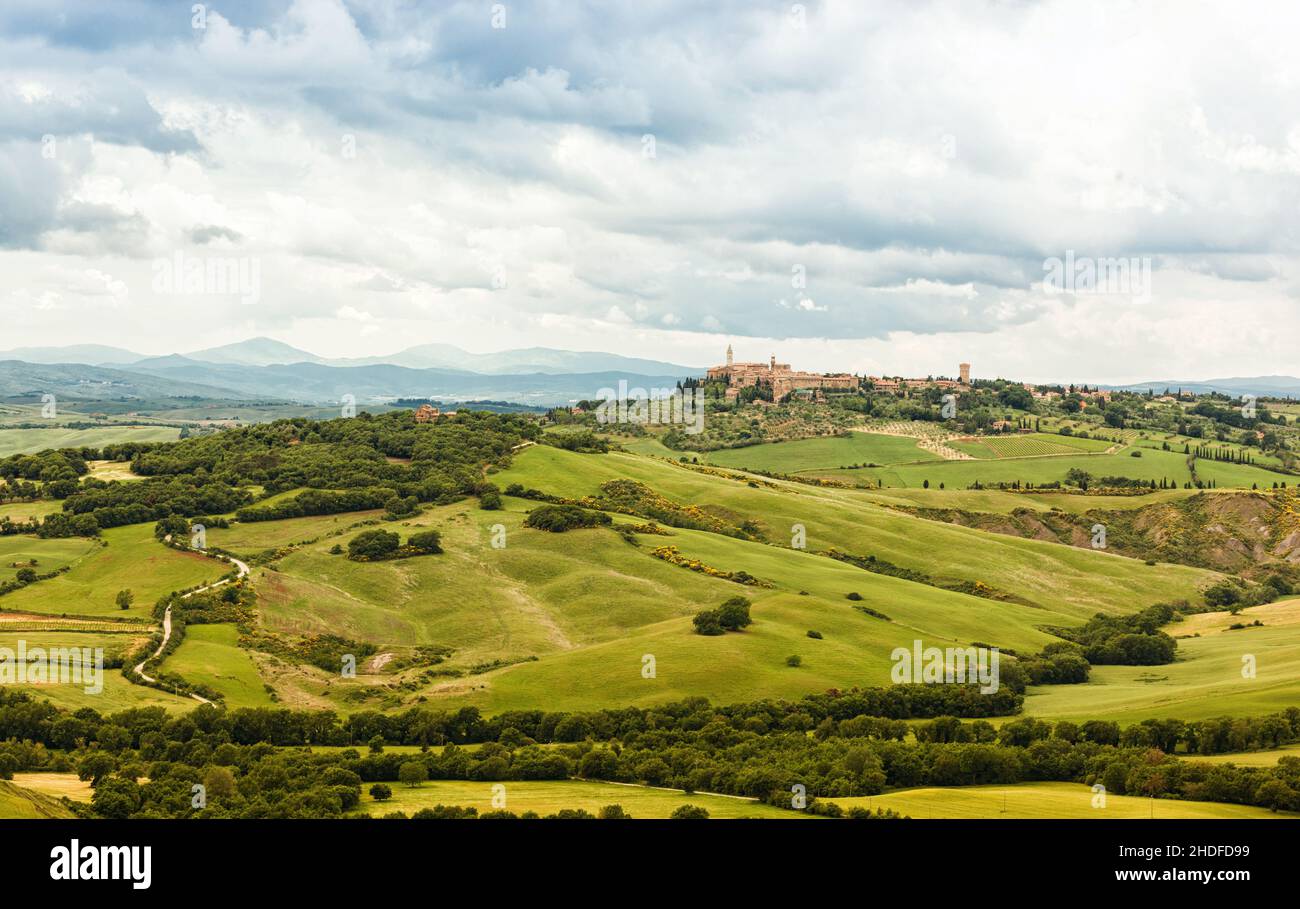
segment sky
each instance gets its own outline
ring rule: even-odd
[[[1300,373],[1300,54],[1300,5],[1292,3],[894,2],[414,2],[367,0],[247,0],[240,2],[4,0],[0,27],[0,347],[112,344],[153,356],[266,335],[326,357],[383,355],[420,343],[450,343],[478,353],[528,345],[605,351],[699,366],[720,362],[728,342],[741,360],[777,359],[804,369],[882,374],[952,374],[968,360],[976,377],[1108,382]]]

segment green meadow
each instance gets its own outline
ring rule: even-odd
[[[1078,720],[1101,717],[1129,722],[1150,718],[1203,719],[1226,715],[1265,714],[1284,710],[1300,701],[1300,638],[1295,629],[1300,615],[1300,600],[1291,600],[1253,608],[1233,619],[1225,612],[1197,615],[1167,630],[1179,637],[1176,662],[1159,666],[1094,666],[1088,684],[1049,686],[1032,689],[1025,703],[1025,713],[1045,718]],[[1250,623],[1258,618],[1264,626],[1229,629],[1230,623]],[[1253,665],[1253,677],[1244,672]]]
[[[919,447],[916,439],[874,433],[852,432],[845,436],[832,436],[764,444],[709,452],[701,460],[713,465],[779,473],[796,473],[812,469],[874,463],[883,465],[938,460],[939,456]]]
[[[492,477],[501,487],[513,482],[569,497],[596,494],[602,481],[618,477],[637,478],[662,494],[733,521],[752,520],[765,529],[771,543],[749,542],[713,533],[669,527],[666,536],[641,535],[634,546],[608,528],[552,534],[523,527],[522,520],[536,502],[506,497],[502,511],[481,511],[474,500],[429,510],[413,520],[385,525],[404,534],[427,525],[443,533],[444,555],[362,564],[328,552],[349,535],[322,538],[255,572],[261,620],[270,631],[291,634],[336,633],[399,654],[426,643],[451,647],[454,653],[401,702],[424,697],[449,703],[471,703],[490,711],[535,706],[542,701],[558,709],[585,709],[612,703],[651,703],[700,694],[721,702],[792,696],[833,687],[888,684],[891,651],[918,638],[953,644],[980,641],[1031,652],[1054,640],[1041,626],[1079,623],[1096,611],[1123,613],[1169,599],[1193,598],[1216,574],[1172,565],[1147,566],[1137,560],[921,520],[872,501],[870,492],[766,481],[758,485],[627,453],[584,455],[536,445]],[[978,581],[1015,594],[1014,601],[992,600],[875,574],[818,554],[830,546],[885,559],[951,581]],[[693,633],[689,616],[738,592],[752,598],[755,624],[742,633],[707,638]],[[670,564],[650,555],[661,544],[726,572],[742,570],[772,585],[753,588]],[[807,530],[807,551],[790,548],[789,527],[802,522]],[[497,525],[507,541],[499,550],[490,544]],[[329,697],[347,692],[348,684],[335,681]],[[885,614],[887,621],[854,608],[854,604]],[[800,667],[785,665],[789,656],[800,656]],[[617,524],[641,520],[617,515]]]
[[[0,458],[22,453],[32,453],[53,449],[90,447],[97,448],[116,443],[131,442],[154,442],[175,441],[179,436],[179,428],[149,425],[112,425],[82,429],[58,426],[36,429],[0,428]]]
[[[53,578],[33,583],[2,598],[2,605],[9,610],[57,614],[121,617],[149,617],[157,599],[170,592],[217,579],[229,569],[225,564],[196,553],[182,552],[166,547],[154,538],[152,523],[107,529],[102,535],[103,544],[91,543],[87,551],[74,562],[70,571]],[[134,605],[128,610],[120,610],[115,601],[117,592],[129,588],[135,595]],[[43,543],[32,539],[32,545]]]
[[[264,707],[273,704],[248,651],[238,646],[239,632],[233,624],[200,624],[186,626],[185,636],[179,647],[162,662],[162,671],[179,675],[187,681],[208,686],[222,693],[228,707]]]
[[[543,816],[565,809],[583,809],[594,815],[604,806],[618,804],[635,819],[668,818],[677,807],[689,805],[705,808],[711,818],[744,818],[809,819],[809,815],[765,805],[755,800],[729,796],[684,792],[639,785],[570,780],[566,781],[513,781],[502,783],[459,781],[428,781],[415,788],[392,784],[392,798],[377,803],[368,793],[368,786],[363,786],[362,809],[375,816],[400,811],[410,815],[423,808],[431,808],[437,805],[473,807],[481,814],[498,808],[520,814],[531,810]]]
[[[22,535],[0,537],[0,582],[13,580],[21,567],[31,567],[40,575],[72,565],[98,547],[94,541],[83,538],[45,539]]]
[[[1064,482],[1070,469],[1080,469],[1098,478],[1110,475],[1157,482],[1163,479],[1182,485],[1192,480],[1185,456],[1178,452],[1129,448],[1118,452],[1038,457],[950,460],[851,470],[817,470],[815,474],[856,482],[868,481],[888,487],[917,488],[928,482],[932,488],[942,484],[948,489],[963,490],[978,482],[985,485],[1018,482],[1039,485],[1056,481]],[[1253,483],[1266,488],[1286,477],[1260,467],[1196,459],[1197,478],[1204,482],[1214,481],[1221,487],[1250,488]],[[1132,457],[1135,450],[1141,457]]]

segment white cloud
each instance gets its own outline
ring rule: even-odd
[[[203,32],[154,16],[144,23],[98,19],[91,42],[82,4],[55,3],[66,27],[51,35],[0,9],[0,266],[7,276],[0,311],[14,344],[96,340],[159,353],[192,345],[193,315],[152,293],[147,261],[176,252],[256,257],[263,266],[259,306],[217,311],[226,340],[265,332],[327,355],[378,354],[433,339],[482,350],[512,345],[579,346],[708,364],[728,338],[746,338],[796,364],[929,372],[967,356],[988,371],[1049,379],[1055,369],[1091,381],[1154,373],[1293,372],[1300,321],[1288,316],[1300,295],[1300,113],[1293,102],[1300,75],[1291,44],[1300,8],[1266,3],[1251,21],[1216,3],[1063,1],[973,7],[961,2],[863,4],[842,0],[807,5],[806,27],[792,28],[787,9],[742,2],[588,6],[512,2],[504,31],[478,6],[300,0],[228,18],[211,9]],[[1153,301],[1138,313],[1125,298],[1054,299],[1039,292],[1044,257],[1153,256]],[[118,308],[110,326],[90,322],[107,300]],[[42,135],[56,136],[57,158],[41,157]],[[791,286],[793,265],[805,268],[807,286]]]

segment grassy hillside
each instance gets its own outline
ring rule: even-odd
[[[1284,818],[1292,815],[1255,807],[1220,803],[1107,795],[1104,808],[1094,807],[1091,787],[1070,783],[1043,782],[1008,785],[908,789],[870,797],[829,799],[845,808],[859,806],[894,810],[914,818],[950,818],[1025,819],[1050,818],[1110,820],[1155,818],[1164,819]]]
[[[572,497],[599,493],[603,480],[631,476],[676,501],[735,522],[750,518],[764,528],[772,544],[675,527],[631,545],[610,528],[550,534],[522,526],[536,502],[506,497],[503,511],[482,511],[471,501],[430,510],[415,520],[386,524],[404,535],[427,525],[443,533],[444,555],[359,564],[328,550],[351,535],[325,536],[254,572],[262,626],[278,635],[337,634],[403,657],[420,645],[440,645],[454,652],[427,672],[363,667],[355,682],[271,659],[257,658],[287,702],[318,706],[366,703],[377,706],[415,703],[420,696],[494,710],[546,705],[566,709],[704,695],[719,701],[792,696],[833,687],[887,684],[891,650],[919,638],[946,645],[983,641],[1028,652],[1054,640],[1041,626],[1077,623],[1098,610],[1125,613],[1156,602],[1193,596],[1214,574],[1175,566],[1152,566],[1106,554],[967,530],[882,508],[863,492],[775,482],[758,485],[627,453],[586,456],[539,445],[517,455],[513,467],[492,477],[501,486],[514,482]],[[817,553],[831,546],[880,557],[952,581],[979,581],[1015,595],[1005,602],[875,574]],[[753,599],[755,624],[743,633],[710,638],[693,634],[690,616],[739,592]],[[750,588],[666,563],[650,553],[664,544],[721,571],[745,571],[772,586]],[[282,539],[313,538],[336,524],[333,518],[305,519]],[[791,549],[785,527],[805,522],[809,550]],[[490,545],[496,524],[505,532],[505,548]],[[642,674],[647,654],[656,661],[653,679]],[[886,621],[854,608],[855,604],[888,616]],[[785,665],[791,655],[802,657],[800,668]],[[620,525],[644,520],[619,515]]]

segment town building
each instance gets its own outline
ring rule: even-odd
[[[417,423],[429,423],[434,421],[441,415],[439,409],[432,406],[426,403],[421,405],[415,412],[414,418]]]
[[[779,401],[797,391],[813,390],[819,392],[827,390],[854,391],[859,387],[859,380],[856,376],[845,373],[813,373],[793,370],[788,363],[777,363],[773,354],[768,363],[754,362],[735,362],[732,347],[728,345],[725,364],[709,368],[706,375],[708,380],[723,380],[727,382],[725,396],[729,401],[738,397],[742,389],[762,383],[771,387],[773,401]]]

